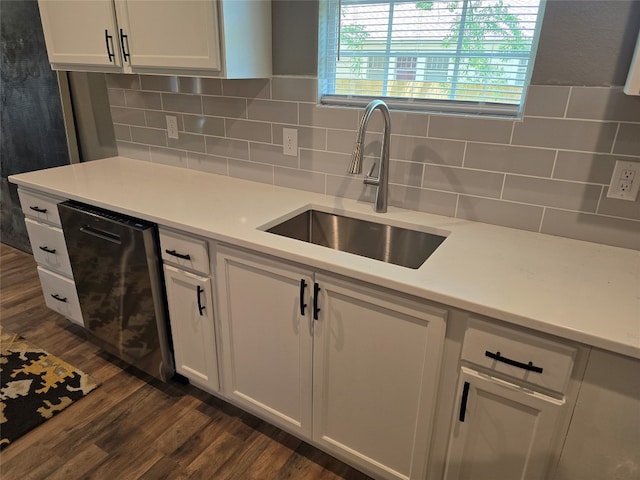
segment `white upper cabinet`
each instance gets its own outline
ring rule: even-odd
[[[125,59],[132,67],[158,67],[221,70],[218,30],[213,27],[218,24],[216,6],[212,1],[169,1],[155,2],[147,0],[128,0],[117,4],[119,25],[122,29],[121,42]]]
[[[49,58],[53,69],[70,70],[203,76],[233,78],[263,78],[271,75],[271,6],[268,0],[38,0]]]
[[[121,59],[118,39],[118,31],[113,0],[105,0],[81,1],[75,0],[39,0],[39,9],[50,63],[54,65],[84,65],[98,67],[106,71],[111,70],[121,70]]]

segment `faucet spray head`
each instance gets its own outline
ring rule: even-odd
[[[355,142],[354,149],[352,155],[351,161],[349,166],[348,173],[353,174],[360,174],[362,171],[362,146],[363,148],[362,142]]]

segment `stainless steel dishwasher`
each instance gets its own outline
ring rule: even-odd
[[[86,330],[90,333],[89,338],[105,350],[132,365],[162,380],[170,379],[174,372],[174,363],[169,340],[169,332],[157,243],[157,228],[155,224],[72,201],[67,201],[58,205],[61,221]]]

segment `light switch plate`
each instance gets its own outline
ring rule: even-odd
[[[607,198],[613,198],[632,201],[636,201],[640,184],[640,162],[619,161],[619,159],[616,163],[607,194]]]

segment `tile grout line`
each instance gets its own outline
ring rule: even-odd
[[[613,139],[611,148],[609,153],[614,155],[614,151],[618,137],[619,132],[621,127],[621,122],[618,122],[615,134]]]

